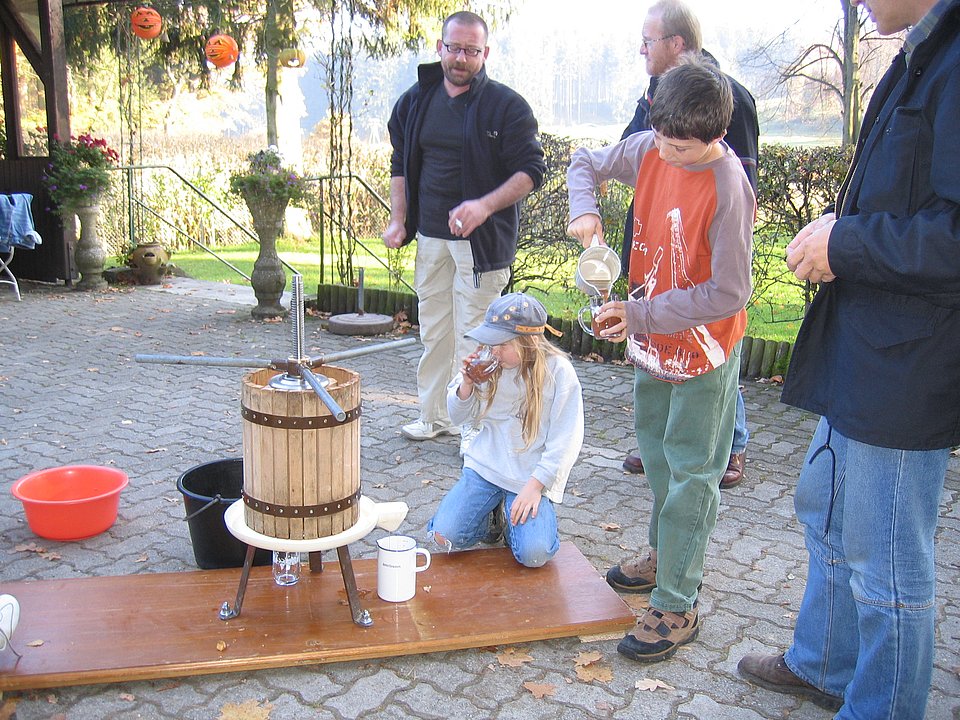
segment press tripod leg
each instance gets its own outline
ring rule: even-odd
[[[242,572],[234,606],[232,609],[227,601],[224,601],[219,612],[219,618],[225,621],[239,616],[242,606],[244,596],[254,558],[256,547],[248,544]]]
[[[373,625],[373,620],[369,612],[361,607],[351,559],[348,547],[344,545],[337,548],[338,558],[352,616],[354,623],[362,627],[369,627]]]

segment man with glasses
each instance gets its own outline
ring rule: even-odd
[[[643,25],[640,51],[645,60],[645,69],[650,78],[649,88],[638,102],[634,117],[621,136],[621,140],[635,133],[650,129],[649,116],[652,99],[661,75],[678,64],[683,54],[701,54],[710,62],[717,64],[715,58],[702,48],[702,37],[699,22],[687,6],[678,0],[661,0],[649,8]],[[724,139],[740,159],[751,185],[756,193],[759,128],[755,101],[749,91],[727,74],[733,91],[734,105],[732,120]],[[720,482],[721,489],[731,488],[739,484],[743,478],[746,446],[749,438],[742,395],[738,391],[734,439],[727,468]],[[631,205],[626,219],[621,259],[624,276],[629,276],[630,240],[633,236],[633,214]],[[623,469],[632,473],[643,473],[642,459],[633,451],[623,461]]]
[[[463,337],[468,330],[482,323],[486,309],[507,285],[516,252],[520,200],[542,183],[545,170],[544,153],[537,137],[538,125],[529,105],[517,92],[487,77],[484,64],[489,52],[487,26],[482,18],[465,10],[446,18],[436,48],[441,61],[419,66],[418,80],[395,104],[388,125],[393,151],[391,161],[391,217],[382,238],[387,247],[398,248],[417,238],[415,278],[423,353],[417,371],[420,418],[402,427],[402,434],[413,441],[460,434],[461,429],[451,423],[446,407],[446,387],[476,343]]]

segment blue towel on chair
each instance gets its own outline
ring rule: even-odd
[[[41,237],[35,230],[31,207],[32,195],[24,193],[14,193],[10,194],[0,194],[0,252],[9,252],[12,247],[20,247],[33,250],[36,245],[43,243]]]

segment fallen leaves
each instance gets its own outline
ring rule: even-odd
[[[591,651],[587,652],[581,652],[575,660],[575,666],[580,667],[586,666],[596,662],[602,659],[602,654],[598,651]]]
[[[45,548],[41,546],[39,546],[34,542],[26,544],[19,544],[14,547],[14,552],[34,552],[40,554],[46,553],[47,552]]]
[[[259,700],[251,699],[244,703],[228,703],[222,706],[218,720],[269,720],[270,712],[274,706],[268,702],[261,706]]]
[[[542,699],[547,696],[553,696],[556,691],[556,686],[548,683],[536,683],[527,681],[523,683],[523,687],[533,694],[536,699]]]
[[[602,655],[599,651],[581,652],[575,660],[575,671],[579,679],[584,682],[597,682],[608,683],[613,679],[612,668],[608,665],[601,662]]]
[[[613,531],[621,529],[621,527],[618,523],[610,522],[600,522],[600,528],[606,531]]]
[[[635,689],[652,692],[659,689],[668,690],[675,690],[675,688],[660,680],[648,678],[643,678],[635,682]]]
[[[519,667],[526,663],[534,661],[531,655],[521,652],[511,647],[498,654],[497,659],[501,666],[515,667]]]
[[[0,706],[0,720],[11,720],[15,715],[17,707],[17,698],[7,698]]]
[[[52,551],[48,551],[45,547],[38,545],[34,542],[26,544],[19,544],[15,546],[13,552],[31,552],[35,553],[40,557],[44,559],[53,561],[62,559],[62,556],[58,553]]]
[[[625,593],[620,595],[621,600],[639,616],[649,608],[649,595],[643,594],[631,594]]]
[[[599,651],[593,650],[579,653],[573,660],[573,664],[576,676],[579,681],[585,683],[610,683],[613,679],[612,667],[603,661],[603,654]],[[534,661],[533,657],[524,650],[509,647],[497,654],[496,658],[500,667],[518,668]],[[521,685],[537,699],[555,695],[557,688],[556,684],[531,681],[525,681]],[[565,683],[569,685],[577,682],[566,674],[562,678]],[[488,668],[495,670],[497,666],[492,664]]]

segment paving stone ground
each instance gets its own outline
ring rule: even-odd
[[[4,581],[196,570],[176,478],[197,463],[242,455],[239,397],[243,369],[140,364],[132,359],[138,353],[285,358],[292,346],[289,322],[263,323],[250,319],[249,294],[177,279],[172,286],[85,293],[24,283],[22,303],[0,292],[0,593]],[[667,662],[644,667],[616,654],[616,639],[585,642],[575,638],[523,644],[532,661],[516,668],[501,666],[493,648],[263,671],[6,693],[18,720],[138,718],[216,719],[236,704],[274,720],[290,718],[500,718],[695,718],[704,720],[823,719],[831,714],[807,702],[755,688],[736,675],[737,660],[748,651],[783,649],[789,642],[806,575],[802,535],[793,513],[793,488],[816,418],[780,403],[777,386],[746,381],[744,394],[751,437],[745,483],[723,495],[718,526],[709,545],[701,604],[703,626],[699,638]],[[627,367],[574,361],[584,387],[587,437],[558,513],[562,538],[573,541],[599,572],[645,545],[651,495],[642,478],[623,473],[619,464],[631,447],[632,370]],[[401,530],[422,538],[425,522],[459,473],[458,443],[451,437],[416,444],[401,438],[398,427],[416,416],[415,369],[420,350],[418,344],[397,351],[364,356],[342,363],[362,374],[363,411],[361,468],[364,493],[378,501],[405,500],[411,510]],[[29,531],[20,505],[8,491],[15,480],[33,469],[78,463],[112,464],[130,474],[116,525],[100,536],[74,544],[39,540]],[[951,459],[937,535],[938,600],[935,669],[927,716],[933,720],[960,719],[960,461]],[[372,340],[331,335],[319,318],[306,317],[306,352],[313,355],[352,348]],[[574,661],[585,650],[599,650],[613,677],[607,682],[579,680]],[[355,557],[374,557],[379,530],[350,547]],[[538,700],[523,686],[525,682],[553,684],[556,693]],[[661,680],[673,689],[650,692],[635,687],[642,678]],[[44,554],[14,549],[32,541],[49,550]],[[170,587],[169,602],[177,603],[178,588]]]

